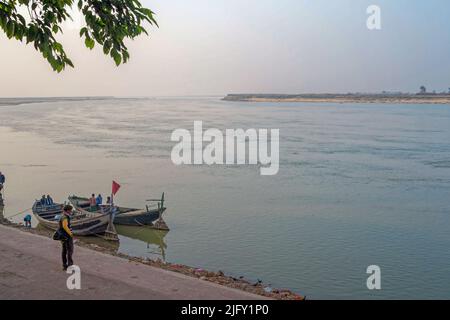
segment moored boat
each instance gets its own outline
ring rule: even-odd
[[[97,213],[89,213],[81,212],[75,209],[71,218],[71,228],[75,236],[85,236],[109,233],[108,228],[111,218],[108,213],[103,214]],[[32,212],[40,224],[52,230],[57,230],[59,227],[59,218],[63,212],[63,204],[43,205],[37,200],[32,207]],[[109,235],[109,240],[114,240]]]
[[[90,206],[89,199],[87,198],[74,195],[69,197],[70,203],[79,211],[86,214],[91,213],[97,213],[108,214],[112,211],[114,218],[114,224],[118,225],[139,226],[152,226],[157,222],[162,220],[162,214],[166,209],[164,206],[164,193],[162,197],[159,201],[157,208],[149,208],[147,205],[145,209],[128,208],[124,207],[107,205],[97,205],[93,210]],[[166,227],[160,229],[168,230],[168,228]]]

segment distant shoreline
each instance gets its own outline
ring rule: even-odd
[[[393,104],[450,104],[450,94],[300,94],[296,95],[280,94],[229,94],[222,100],[229,101],[252,102],[297,102],[320,103],[370,103]]]
[[[114,97],[102,96],[98,97],[40,97],[18,98],[0,98],[0,106],[14,106],[26,104],[37,103],[53,102],[76,101],[87,101],[106,100]]]

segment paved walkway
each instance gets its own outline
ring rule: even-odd
[[[68,290],[66,284],[67,279],[70,275],[62,271],[60,257],[60,243],[51,239],[0,225],[0,299],[161,299],[208,299],[231,300],[261,299],[262,297],[180,274],[145,265],[80,247],[75,246],[74,261],[81,269],[81,290]]]

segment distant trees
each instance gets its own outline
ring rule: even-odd
[[[420,89],[420,93],[422,94],[426,94],[427,92],[427,90],[425,86],[421,86]]]
[[[425,86],[421,86],[419,92],[415,94],[418,95],[446,95],[450,94],[450,86],[446,92],[445,90],[437,92],[436,90],[428,91],[426,87]]]
[[[36,50],[40,51],[55,71],[60,72],[67,66],[73,67],[73,63],[66,54],[62,45],[55,37],[57,33],[62,33],[61,24],[71,18],[68,10],[75,5],[75,0],[0,0],[0,31],[4,32],[8,38],[33,44]],[[147,32],[143,25],[146,21],[151,25],[157,25],[154,14],[150,9],[143,7],[139,0],[117,0],[111,1],[89,0],[77,0],[77,6],[85,20],[85,25],[80,31],[80,36],[84,41],[86,47],[92,49],[96,43],[101,47],[104,54],[110,56],[114,61],[116,65],[127,62],[129,55],[128,49],[123,41],[127,38],[132,39]],[[28,13],[23,15],[24,11]]]

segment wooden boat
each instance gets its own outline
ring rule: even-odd
[[[71,220],[71,225],[74,235],[79,236],[84,236],[102,234],[108,233],[108,228],[111,218],[108,213],[103,214],[95,213],[86,213],[75,210]],[[40,224],[52,230],[57,230],[59,227],[59,218],[63,211],[63,204],[43,205],[37,200],[32,207],[32,212]],[[116,240],[112,238],[108,240]]]
[[[164,193],[162,198],[158,200],[158,207],[151,209],[147,205],[145,209],[138,209],[115,206],[105,205],[96,206],[93,212],[91,209],[88,197],[87,198],[74,195],[69,197],[70,203],[79,211],[86,214],[94,212],[95,213],[104,213],[102,214],[113,212],[114,220],[114,224],[118,225],[139,226],[153,226],[156,222],[160,221],[163,213],[166,209],[164,206]],[[161,229],[167,230],[169,228],[166,227]],[[156,200],[148,200],[152,202]]]

